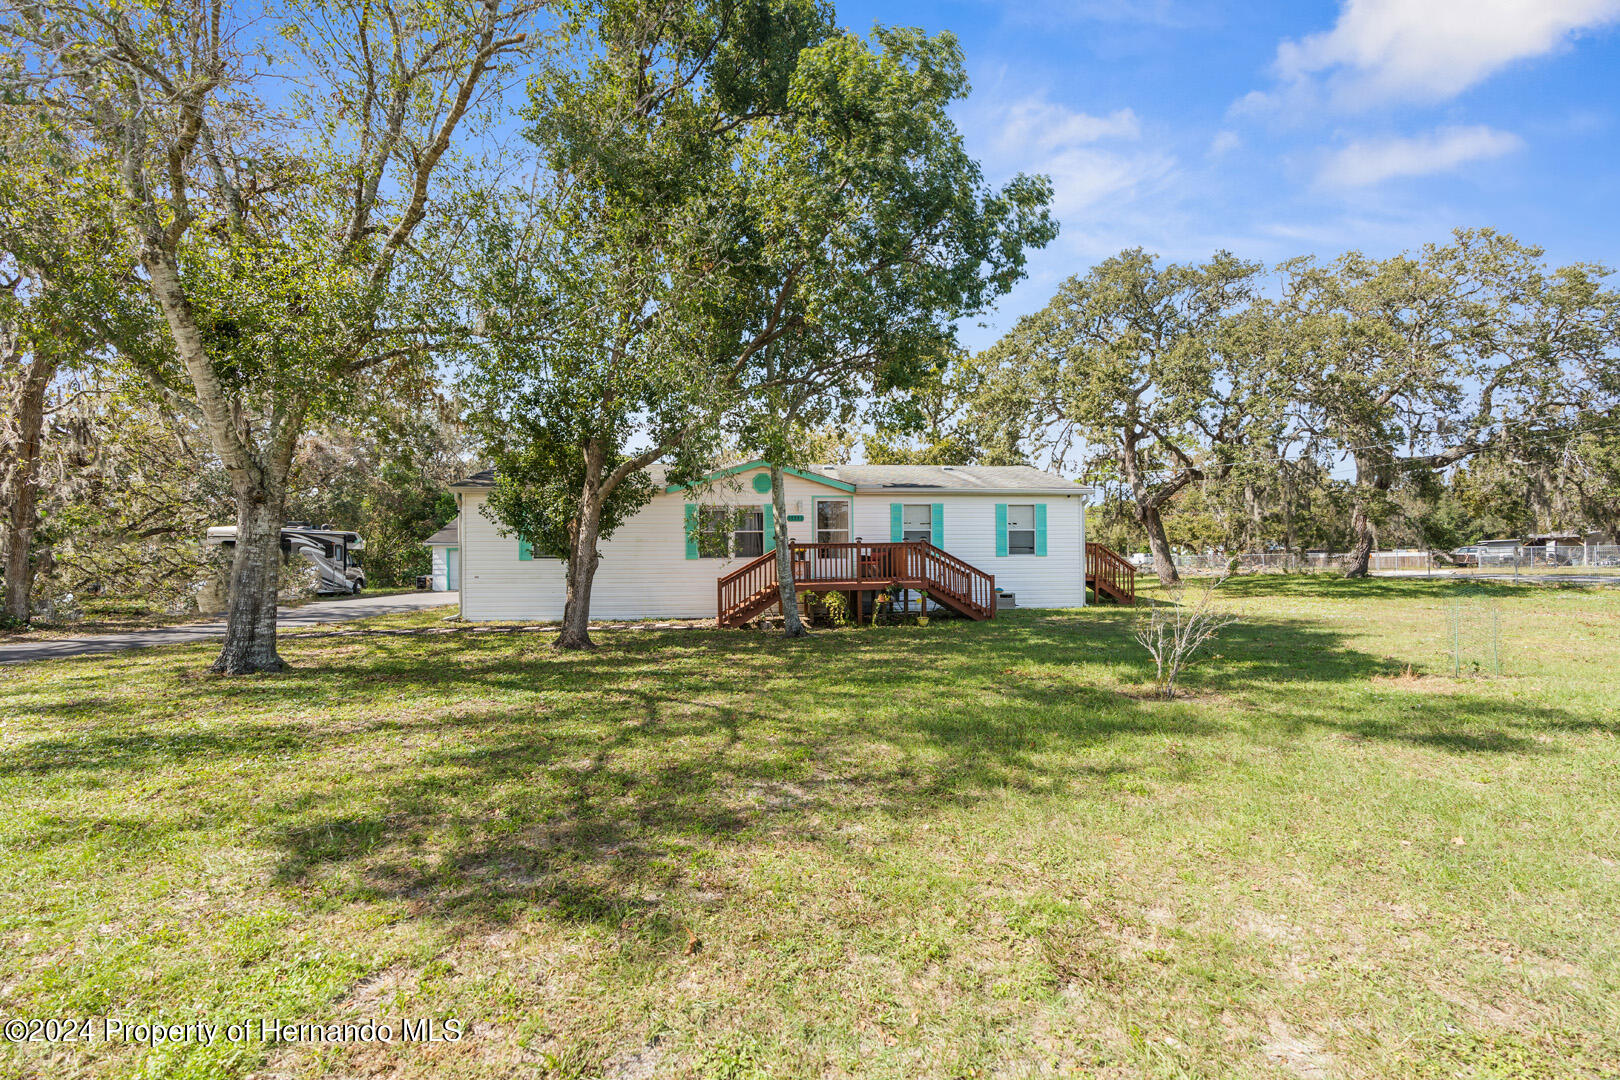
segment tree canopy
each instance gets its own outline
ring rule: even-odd
[[[505,524],[566,554],[569,600],[559,645],[584,647],[597,542],[651,493],[640,473],[661,458],[687,478],[726,431],[757,448],[781,447],[796,425],[824,420],[839,401],[909,380],[953,338],[953,320],[980,310],[1022,274],[1025,250],[1052,235],[1045,182],[1021,177],[991,191],[946,112],[967,86],[955,38],[880,28],[868,39],[832,30],[829,10],[814,4],[773,3],[694,4],[650,12],[609,3],[596,9],[598,38],[576,69],[535,89],[529,137],[539,151],[540,177],[528,198],[490,222],[481,288],[498,323],[471,375],[500,478],[490,507]]]

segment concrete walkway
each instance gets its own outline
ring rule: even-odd
[[[117,651],[135,648],[192,643],[223,637],[225,628],[223,619],[205,622],[127,632],[0,644],[0,664],[20,663]],[[278,608],[278,627],[283,629],[333,623],[455,604],[455,594],[444,592],[416,592],[396,595],[347,597],[315,601],[296,607]]]

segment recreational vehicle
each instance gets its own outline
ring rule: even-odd
[[[365,580],[360,558],[365,546],[363,539],[355,532],[338,529],[330,525],[318,527],[302,522],[289,522],[281,530],[281,547],[284,565],[298,558],[314,567],[319,573],[318,592],[322,594],[359,594],[364,587]],[[236,542],[237,530],[235,526],[218,526],[207,529],[207,543],[233,548]]]

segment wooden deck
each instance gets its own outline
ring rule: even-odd
[[[979,620],[994,618],[997,596],[994,577],[925,541],[890,543],[794,543],[789,545],[795,592],[853,593],[858,612],[862,594],[901,590],[926,591],[931,600],[969,618]],[[718,622],[722,627],[741,626],[779,604],[777,564],[775,551],[760,556],[717,581]]]
[[[790,549],[795,592],[850,593],[859,613],[863,594],[900,590],[925,591],[933,601],[973,620],[994,619],[997,603],[995,577],[925,541],[891,543],[792,543]],[[773,550],[717,579],[717,620],[721,627],[742,626],[780,604],[776,554]],[[1087,543],[1086,584],[1098,601],[1105,597],[1122,604],[1135,605],[1135,566],[1102,544]]]

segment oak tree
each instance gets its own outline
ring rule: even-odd
[[[114,7],[63,0],[12,6],[0,29],[7,48],[27,57],[9,79],[18,93],[94,152],[112,158],[119,180],[118,223],[167,332],[172,362],[149,373],[173,403],[198,416],[231,482],[238,524],[225,639],[214,669],[231,674],[279,670],[275,607],[286,484],[300,436],[314,418],[344,415],[356,398],[417,367],[446,333],[438,290],[445,255],[429,242],[454,202],[446,199],[459,131],[497,85],[493,71],[526,44],[530,6],[499,0],[457,6],[393,0],[357,5],[299,3],[260,12],[166,0]],[[296,65],[303,75],[290,91],[276,64]]]
[[[1160,264],[1154,256],[1138,249],[1126,251],[1065,282],[1043,310],[1021,318],[1001,340],[976,359],[982,385],[972,405],[981,446],[1002,458],[1032,457],[1059,466],[1084,467],[1088,454],[1099,457],[1106,477],[1123,489],[1125,504],[1147,537],[1157,576],[1167,584],[1179,580],[1163,521],[1167,506],[1184,488],[1229,463],[1224,455],[1244,444],[1256,427],[1273,424],[1278,397],[1272,388],[1275,344],[1259,293],[1260,266],[1220,253],[1204,264]]]

